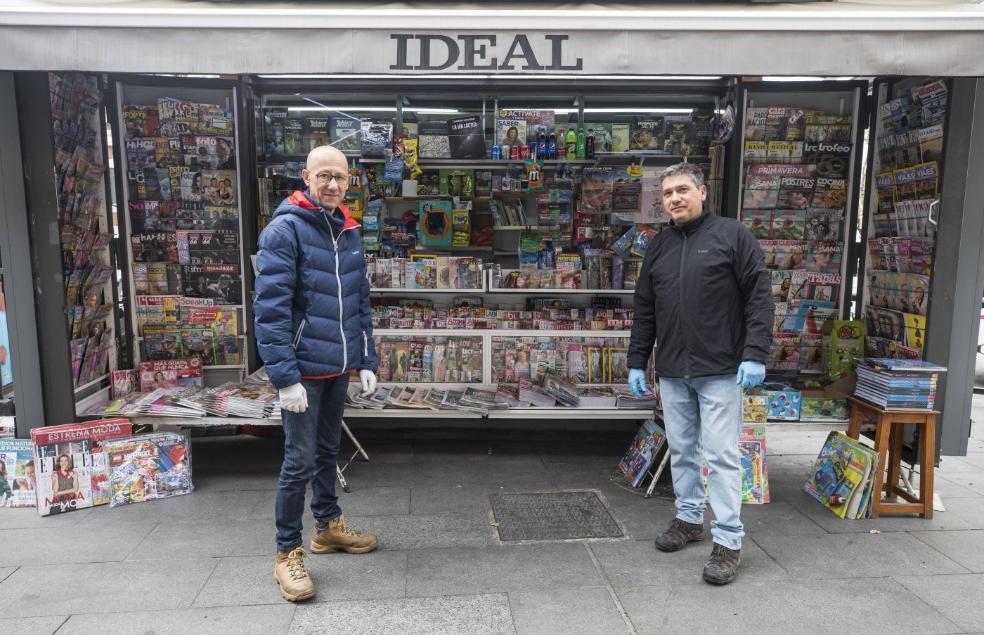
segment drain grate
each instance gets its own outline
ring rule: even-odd
[[[498,527],[499,536],[502,541],[555,540],[618,537],[624,536],[618,525],[596,493],[585,491],[566,492],[503,493],[491,495],[492,508]]]

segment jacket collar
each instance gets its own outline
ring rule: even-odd
[[[326,211],[314,202],[307,192],[298,190],[292,193],[288,199],[292,204],[303,209],[315,212],[319,212]],[[331,214],[332,219],[336,217],[336,213],[340,211],[343,221],[344,219],[343,229],[351,229],[359,226],[359,224],[352,216],[348,209],[343,205],[339,205],[335,213]]]
[[[693,234],[707,219],[711,214],[708,208],[705,207],[699,217],[688,223],[681,225],[676,224],[671,219],[671,226],[678,231],[688,235]]]

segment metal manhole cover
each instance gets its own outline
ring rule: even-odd
[[[491,496],[492,509],[497,523],[499,536],[502,541],[584,539],[591,538],[620,537],[624,534],[596,493],[584,491],[569,492],[515,493],[495,494]]]

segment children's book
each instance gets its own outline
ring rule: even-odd
[[[870,517],[870,507],[865,503],[866,493],[872,484],[872,479],[881,477],[877,454],[867,446],[841,432],[831,431],[816,461],[812,472],[804,487],[805,491],[839,517],[855,519]]]

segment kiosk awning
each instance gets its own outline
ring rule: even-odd
[[[301,2],[290,3],[145,1],[0,0],[0,70],[69,70],[203,74],[485,74],[534,73],[588,75],[817,75],[824,76],[921,75],[984,76],[984,5],[967,3],[845,2],[766,5],[553,4],[353,3]]]

